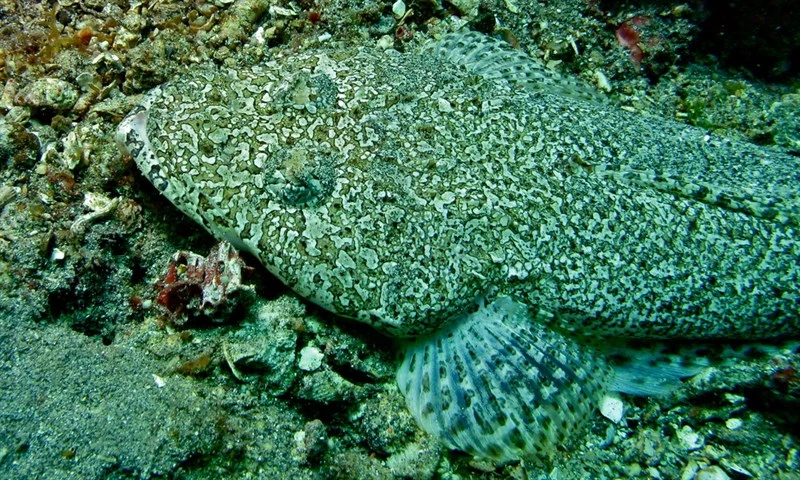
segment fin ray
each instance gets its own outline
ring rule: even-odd
[[[448,445],[480,457],[502,462],[522,458],[542,461],[550,458],[557,448],[573,435],[597,404],[610,380],[610,371],[592,351],[555,332],[533,322],[524,306],[506,297],[500,297],[488,306],[482,306],[477,312],[463,316],[441,331],[420,339],[408,346],[397,379],[410,411],[423,429],[440,438]]]
[[[440,56],[457,65],[461,65],[471,72],[488,80],[520,87],[532,92],[549,93],[600,104],[606,103],[605,97],[592,88],[573,78],[563,76],[506,43],[495,38],[471,31],[460,31],[446,35],[424,47],[425,52]]]
[[[785,351],[800,351],[800,341],[790,339],[775,343],[757,342],[723,343],[703,341],[689,341],[649,340],[645,342],[634,340],[616,339],[611,341],[607,339],[603,345],[595,345],[595,349],[608,358],[613,374],[610,390],[640,396],[661,396],[669,394],[682,384],[682,380],[695,376],[707,368],[712,366],[719,367],[731,365],[738,361],[762,357],[776,356]]]

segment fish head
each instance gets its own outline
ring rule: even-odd
[[[452,253],[462,248],[446,235],[439,235],[431,229],[446,226],[443,218],[440,226],[430,216],[443,214],[432,209],[440,194],[426,186],[427,200],[416,194],[412,173],[422,168],[414,162],[429,162],[422,156],[412,160],[399,140],[404,133],[389,126],[413,121],[413,102],[397,103],[396,119],[381,88],[339,78],[348,75],[368,76],[364,69],[342,75],[319,58],[297,56],[290,61],[244,69],[200,68],[148,92],[118,128],[117,139],[123,151],[132,157],[143,174],[171,202],[214,235],[257,257],[267,269],[300,295],[338,315],[360,320],[390,334],[406,336],[429,330],[466,308],[486,288],[487,278],[473,277],[481,288],[449,282],[444,277],[454,269]]]
[[[134,109],[118,126],[116,140],[122,152],[132,157],[144,176],[177,207],[218,237],[229,240],[238,247],[257,254],[257,247],[246,240],[229,221],[223,221],[234,209],[231,200],[238,196],[240,200],[247,197],[292,208],[320,206],[332,192],[336,176],[336,156],[328,142],[320,142],[322,131],[316,137],[307,135],[320,125],[321,109],[329,110],[336,95],[335,86],[325,74],[312,75],[304,70],[283,69],[278,76],[262,68],[240,71],[229,69],[208,67],[191,72],[148,92]]]

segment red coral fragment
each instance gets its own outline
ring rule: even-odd
[[[770,384],[779,391],[786,393],[797,390],[800,386],[800,375],[797,366],[783,358],[779,357],[773,359],[773,363],[776,368],[770,376]]]
[[[619,43],[623,46],[627,48],[631,48],[636,46],[639,42],[640,38],[639,32],[630,24],[626,21],[619,26],[616,31],[616,36]]]
[[[407,42],[412,39],[414,35],[414,31],[408,28],[404,25],[398,25],[395,31],[395,41]]]
[[[186,319],[180,320],[182,314],[204,314],[209,315],[215,313],[228,302],[232,294],[244,291],[252,291],[253,287],[242,283],[243,274],[249,273],[253,269],[246,265],[237,252],[229,243],[223,241],[213,247],[206,258],[192,252],[180,251],[174,254],[163,277],[155,284],[158,291],[156,302],[165,307],[172,317],[173,323],[182,324]]]
[[[635,16],[621,23],[616,30],[616,36],[618,43],[629,50],[631,60],[635,65],[639,65],[643,59],[645,55],[644,51],[641,47],[641,29],[651,21],[651,18],[647,16]]]

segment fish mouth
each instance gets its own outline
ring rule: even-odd
[[[148,134],[148,124],[150,116],[150,107],[155,100],[161,96],[161,86],[146,95],[138,105],[120,122],[115,135],[115,140],[119,149],[123,155],[132,157],[142,173],[163,194],[168,187],[168,183],[161,173],[160,163],[156,155]]]
[[[135,158],[143,148],[142,139],[146,139],[146,125],[149,114],[147,110],[143,106],[139,105],[119,123],[115,138],[118,147],[123,154]]]
[[[150,141],[147,134],[147,124],[149,116],[149,112],[145,106],[139,105],[122,121],[118,127],[115,137],[116,142],[122,154],[132,157],[140,169],[149,179],[153,180],[151,173],[153,169],[157,164]],[[162,193],[165,185],[159,185],[153,182]]]

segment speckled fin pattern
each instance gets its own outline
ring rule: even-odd
[[[533,92],[538,92],[559,95],[602,104],[606,102],[606,98],[590,87],[581,83],[577,79],[566,77],[538,62],[534,61],[522,52],[513,48],[506,42],[471,31],[464,31],[446,35],[440,40],[428,43],[423,49],[423,53],[437,55],[456,65],[461,65],[472,73],[491,81],[504,83]]]
[[[561,448],[566,448],[577,438],[580,427],[595,409],[611,378],[611,372],[594,352],[557,333],[531,321],[525,306],[501,296],[491,304],[461,318],[431,336],[420,339],[408,346],[404,360],[397,374],[398,384],[413,415],[424,429],[442,440],[450,447],[499,462],[522,458],[547,461]]]

